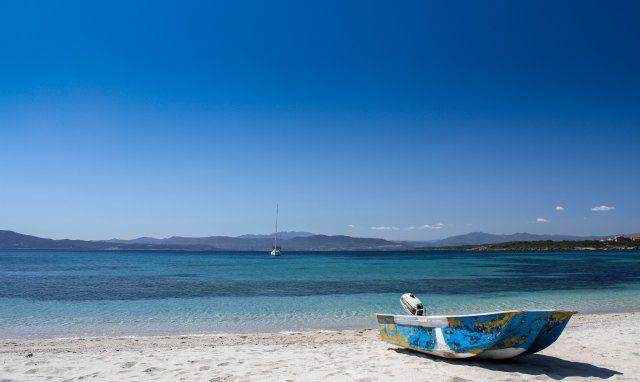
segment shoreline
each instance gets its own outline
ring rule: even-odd
[[[315,328],[296,330],[277,330],[239,331],[235,332],[231,331],[219,332],[214,331],[203,333],[168,333],[146,334],[101,335],[40,336],[8,337],[0,337],[0,344],[7,341],[45,341],[68,340],[94,340],[142,339],[190,337],[218,337],[239,336],[262,335],[283,335],[313,333],[330,333],[350,331],[369,330],[377,330],[375,314],[372,314],[371,325],[365,326],[355,326],[339,328],[327,328],[319,329]],[[640,309],[636,309],[591,311],[586,312],[576,311],[572,319],[574,321],[576,317],[595,316],[600,316],[626,314],[637,314],[640,320]],[[462,315],[462,313],[454,313],[456,314],[434,315],[435,316],[441,316]],[[493,313],[488,311],[486,312],[473,312],[472,314],[489,313]],[[550,308],[550,310],[563,310],[560,308]],[[528,309],[531,310],[541,310],[539,309]]]
[[[640,319],[640,313],[584,314],[574,316],[558,341],[540,353],[520,357],[508,362],[468,360],[445,360],[389,345],[378,338],[377,329],[331,330],[278,333],[219,334],[123,337],[89,337],[46,339],[0,339],[0,372],[6,380],[78,380],[89,378],[112,380],[143,380],[154,379],[163,381],[186,380],[325,380],[423,380],[450,381],[511,379],[526,380],[547,380],[564,379],[595,380],[606,378],[613,380],[632,380],[640,378],[640,333],[636,324]]]
[[[396,252],[400,253],[431,252],[527,252],[535,253],[540,252],[595,252],[599,251],[608,252],[640,252],[640,247],[608,247],[604,248],[590,247],[556,248],[494,248],[487,245],[470,245],[468,246],[436,247],[399,248],[385,249],[378,248],[364,249],[326,249],[292,250],[285,252],[289,254],[330,253],[336,252],[357,253],[383,253]],[[182,253],[205,254],[230,253],[241,253],[264,254],[266,250],[211,249],[199,249],[195,248],[183,249],[168,248],[150,249],[58,249],[54,248],[50,249],[10,248],[0,248],[0,252],[43,252],[88,253],[92,252],[99,253]]]

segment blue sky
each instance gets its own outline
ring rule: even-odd
[[[192,2],[61,2],[7,1],[0,3],[0,228],[49,237],[94,239],[148,236],[271,233],[275,203],[280,202],[282,229],[403,239],[431,239],[473,231],[593,234],[640,231],[640,48],[640,3],[634,1],[602,2],[529,1],[479,2],[276,1]]]

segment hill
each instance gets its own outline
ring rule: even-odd
[[[610,241],[590,240],[584,240],[580,241],[545,241],[523,242],[516,242],[502,243],[465,248],[470,251],[578,251],[601,250],[640,250],[640,242],[629,240]]]
[[[314,236],[315,234],[310,232],[298,231],[283,231],[278,233],[278,239],[289,239],[297,237],[303,237]],[[237,236],[237,238],[248,239],[261,239],[268,238],[273,239],[274,235],[273,233],[269,234],[248,234]]]
[[[359,238],[341,235],[332,236],[322,235],[314,235],[306,237],[297,237],[283,241],[283,248],[294,250],[305,250],[305,248],[314,248],[314,250],[322,250],[326,251],[335,250],[394,250],[413,249],[403,244],[393,242],[382,239],[372,238]]]
[[[538,235],[526,233],[517,233],[509,235],[500,235],[477,232],[454,236],[439,240],[425,242],[413,241],[396,242],[377,238],[363,238],[340,235],[317,235],[306,232],[292,232],[283,233],[284,238],[279,238],[279,246],[286,251],[394,250],[409,250],[416,249],[425,250],[448,249],[505,250],[520,250],[565,249],[586,247],[609,249],[613,247],[599,244],[600,236],[585,237],[561,235]],[[271,235],[244,235],[236,237],[224,236],[190,237],[174,236],[167,238],[142,237],[130,240],[113,239],[104,241],[65,240],[56,240],[0,230],[0,250],[34,250],[107,251],[141,250],[152,251],[172,250],[181,251],[266,251],[272,249],[273,239]]]
[[[421,242],[419,246],[424,247],[443,247],[458,246],[479,245],[494,244],[512,242],[556,241],[570,241],[593,240],[600,240],[605,236],[586,236],[586,237],[566,235],[542,235],[526,233],[502,234],[493,234],[481,232],[472,232],[467,234],[452,236],[444,239],[427,242]]]
[[[137,250],[157,251],[166,250],[197,251],[266,251],[272,248],[273,239],[269,237],[248,238],[221,236],[197,237],[183,237],[177,236],[161,239],[145,237],[129,240],[112,239],[107,241],[62,240],[47,239],[34,236],[20,234],[12,231],[0,231],[0,250],[29,250],[110,251]],[[412,247],[382,239],[372,238],[357,238],[339,235],[333,236],[323,235],[295,236],[291,238],[279,240],[279,244],[284,250],[297,251],[357,250],[393,250],[412,249]]]
[[[0,249],[9,250],[45,249],[58,250],[100,250],[108,248],[110,246],[108,243],[66,239],[60,240],[55,240],[17,233],[12,231],[0,230]]]

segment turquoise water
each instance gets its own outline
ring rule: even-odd
[[[401,293],[412,291],[422,298],[431,314],[457,314],[494,310],[558,308],[585,312],[640,311],[640,252],[515,253],[421,252],[348,252],[286,253],[278,259],[263,253],[166,253],[78,252],[0,252],[0,338],[182,334],[198,334],[228,332],[289,331],[370,327],[375,325],[374,312],[402,313],[398,300]]]

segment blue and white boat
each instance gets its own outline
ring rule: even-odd
[[[377,314],[380,338],[384,341],[395,345],[429,354],[449,358],[467,358],[471,357],[495,359],[505,359],[524,354],[536,353],[548,347],[558,339],[574,312],[570,311],[550,310],[525,311],[520,310],[450,316],[389,315]]]

